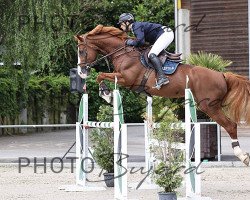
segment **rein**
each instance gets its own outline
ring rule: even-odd
[[[126,46],[123,46],[121,47],[106,55],[105,55],[102,57],[96,60],[89,64],[91,66],[92,66],[102,60],[120,51],[121,50],[126,48]],[[122,55],[123,54],[119,54],[118,56]]]

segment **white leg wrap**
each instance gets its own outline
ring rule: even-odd
[[[250,153],[243,152],[239,146],[238,146],[239,144],[237,139],[230,139],[232,140],[232,144],[234,151],[235,156],[239,158],[245,165],[249,166],[250,159],[249,154]]]
[[[232,142],[238,142],[238,139],[231,139]]]
[[[244,161],[245,157],[244,153],[239,146],[235,146],[237,147],[234,147],[234,152],[235,156],[236,156],[242,161]]]

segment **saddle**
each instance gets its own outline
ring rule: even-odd
[[[178,66],[182,61],[180,57],[181,55],[180,53],[176,54],[170,53],[165,50],[163,50],[158,56],[162,63],[162,68],[165,74],[169,75],[174,73],[176,70]],[[140,60],[144,67],[149,68],[153,68],[153,66],[148,58],[148,54],[150,50],[150,47],[149,49],[143,50],[141,56]]]
[[[170,53],[165,50],[163,50],[158,56],[162,63],[162,68],[165,74],[169,75],[173,74],[176,70],[181,61],[182,61],[180,57],[182,55],[180,54],[176,54]],[[149,60],[148,58],[148,54],[150,50],[150,48],[146,48],[148,49],[140,49],[141,55],[140,60],[143,66],[147,69],[143,76],[143,77],[139,86],[135,91],[135,92],[145,94],[148,96],[152,96],[146,91],[145,86],[147,81],[150,75],[154,70],[153,66]]]

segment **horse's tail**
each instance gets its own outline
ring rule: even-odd
[[[223,100],[223,105],[225,105],[225,111],[228,117],[232,120],[237,123],[240,123],[240,121],[244,121],[248,124],[250,124],[250,83],[248,79],[246,77],[227,72],[228,73],[224,73],[225,78],[227,85],[227,93]]]

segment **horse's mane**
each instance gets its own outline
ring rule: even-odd
[[[100,33],[108,33],[114,36],[116,36],[121,39],[126,39],[128,37],[126,33],[119,29],[114,27],[106,27],[102,25],[99,25],[97,26],[91,31],[87,34],[89,36],[102,34]]]

